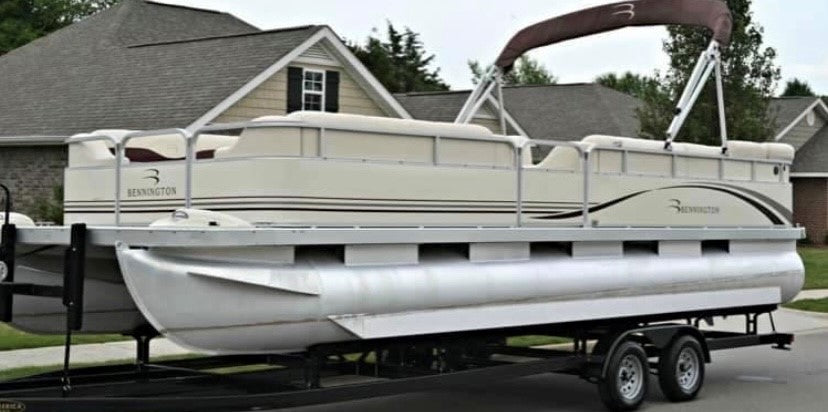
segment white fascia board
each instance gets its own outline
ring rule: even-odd
[[[380,104],[386,109],[402,118],[411,119],[410,115],[356,57],[350,51],[330,28],[325,26],[294,49],[258,75],[188,126],[187,130],[193,131],[207,124],[225,112],[236,103],[278,72],[296,60],[310,48],[322,40],[326,40],[326,50],[330,51],[344,63],[343,68],[356,75],[355,80],[366,88],[366,92],[378,99]]]
[[[782,130],[774,139],[775,141],[779,141],[807,116],[807,114],[816,108],[821,108],[827,119],[828,117],[828,107],[825,103],[820,97],[816,97],[814,102],[810,105],[793,121]]]
[[[290,52],[278,60],[251,80],[222,101],[187,127],[187,130],[192,131],[204,126],[225,112],[236,103],[278,72],[300,56],[311,47],[327,35],[324,28],[318,31]]]
[[[327,49],[343,62],[343,67],[353,75],[356,74],[355,79],[365,90],[372,97],[386,109],[404,119],[412,119],[412,117],[350,50],[346,46],[333,30],[326,26],[322,29],[323,37],[326,41]]]

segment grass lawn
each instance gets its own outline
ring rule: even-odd
[[[64,336],[60,335],[35,335],[20,331],[6,324],[0,324],[0,351],[4,351],[17,349],[34,348],[52,346],[62,346],[64,343]],[[128,340],[132,338],[117,335],[73,335],[72,343],[77,344],[96,343]]]
[[[62,370],[63,364],[54,364],[56,365],[22,367],[3,370],[0,370],[0,381],[4,381],[14,379],[40,374]],[[72,363],[70,368],[74,369],[99,366],[124,365],[133,364],[133,360],[114,360],[110,361],[97,363]],[[187,354],[183,355],[174,355],[154,357],[152,359],[153,362],[157,362],[178,360],[196,358],[204,356],[196,354]]]
[[[548,345],[566,343],[570,343],[572,339],[557,337],[528,335],[530,336],[525,336],[511,337],[507,339],[507,345],[515,347],[528,347]]]
[[[800,247],[798,250],[804,262],[806,273],[806,280],[804,289],[828,289],[828,248],[806,247]]]
[[[815,312],[828,313],[828,298],[821,299],[814,299],[802,300],[789,303],[784,305],[785,307],[793,309]]]

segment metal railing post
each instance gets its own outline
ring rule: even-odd
[[[125,144],[122,142],[116,142],[115,145],[116,156],[115,165],[116,169],[115,180],[115,196],[114,200],[115,218],[115,226],[121,226],[121,202],[122,180],[122,170],[123,160],[125,156]]]
[[[190,209],[192,206],[192,196],[193,174],[193,166],[195,154],[195,148],[197,140],[200,136],[200,132],[197,131],[188,138],[185,136],[186,145],[185,164],[185,208]]]
[[[517,180],[516,185],[516,227],[522,227],[523,193],[523,162],[522,162],[524,146],[522,145],[515,146],[515,154],[516,176]]]
[[[587,149],[582,151],[582,171],[584,176],[583,189],[583,203],[582,207],[583,211],[583,227],[586,228],[590,226],[589,209],[590,178],[591,171],[590,162],[590,150]]]

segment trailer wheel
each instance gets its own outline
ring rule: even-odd
[[[606,376],[598,384],[599,393],[602,401],[607,408],[613,411],[630,411],[638,409],[643,402],[647,393],[649,374],[649,369],[647,356],[641,345],[632,341],[626,341],[619,345],[609,358]]]
[[[659,359],[658,373],[660,386],[664,395],[672,402],[684,402],[694,399],[700,391],[703,383],[705,370],[704,357],[701,346],[697,339],[688,335],[684,335],[674,341],[663,353]]]

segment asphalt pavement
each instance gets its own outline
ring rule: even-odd
[[[776,350],[769,347],[757,347],[728,350],[713,353],[713,363],[708,365],[704,387],[698,399],[690,403],[672,404],[663,397],[656,382],[652,379],[648,399],[641,410],[664,412],[678,411],[777,412],[816,412],[828,410],[828,329],[812,329],[798,333],[791,351]],[[377,412],[382,411],[407,412],[430,411],[470,411],[481,412],[522,411],[564,411],[568,412],[603,411],[595,386],[572,376],[547,374],[538,376],[459,388],[301,408],[287,409],[293,412]],[[808,326],[807,321],[800,326]],[[780,329],[790,330],[779,325]]]

